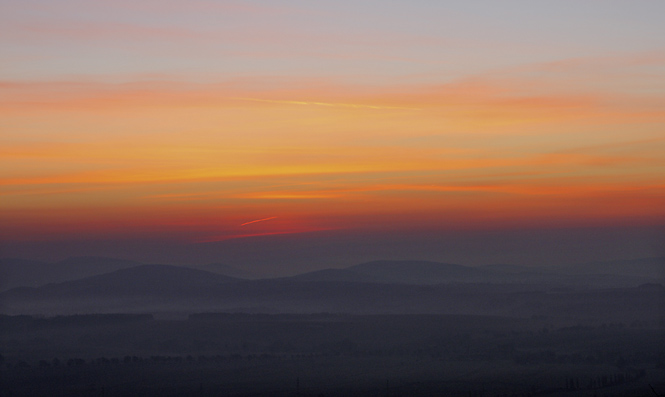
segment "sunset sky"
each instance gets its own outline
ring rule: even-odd
[[[53,260],[82,253],[166,262],[215,261],[244,265],[243,256],[257,268],[270,270],[270,257],[292,270],[383,257],[464,261],[463,246],[442,253],[440,240],[464,242],[471,252],[484,236],[513,236],[520,241],[493,257],[488,249],[468,262],[492,262],[520,258],[525,237],[549,231],[565,241],[566,230],[589,230],[577,242],[591,247],[578,257],[563,244],[546,248],[571,261],[665,254],[662,243],[665,214],[665,4],[664,0],[339,1],[103,0],[0,0],[0,162],[2,254]],[[289,268],[285,246],[293,252],[310,249],[308,264]],[[617,249],[596,254],[604,245]],[[539,260],[533,252],[523,263]]]

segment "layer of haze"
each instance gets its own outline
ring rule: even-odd
[[[229,260],[242,266],[243,260],[270,273],[271,260],[285,268],[274,273],[383,257],[486,263],[505,261],[530,264],[663,255],[665,202],[665,1],[648,1],[279,1],[168,0],[164,1],[0,0],[0,165],[2,254],[47,259],[82,254],[96,254],[168,262]]]

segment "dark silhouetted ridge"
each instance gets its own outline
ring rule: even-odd
[[[350,267],[347,270],[363,275],[371,277],[379,281],[389,283],[424,284],[434,284],[452,282],[467,282],[471,281],[475,282],[482,281],[495,274],[493,271],[460,265],[425,261],[386,261],[373,261]]]
[[[236,278],[247,279],[254,279],[259,278],[257,275],[249,271],[244,270],[222,263],[212,263],[204,265],[195,267],[195,268],[206,271],[218,274],[232,277]]]
[[[625,260],[601,261],[562,266],[549,268],[561,273],[572,274],[608,274],[630,276],[637,276],[646,277],[658,280],[665,280],[665,257],[654,257],[652,258],[644,258]]]
[[[8,289],[22,286],[35,287],[51,283],[57,283],[111,272],[117,270],[137,266],[142,263],[132,261],[113,258],[87,256],[70,258],[54,263],[8,258],[0,259],[0,289]]]
[[[232,282],[238,281],[238,279],[201,270],[177,266],[153,264],[117,270],[113,272],[58,284],[51,284],[39,289],[45,292],[72,296],[93,294],[98,295],[110,294],[115,295],[142,295],[191,292]]]
[[[381,282],[381,279],[369,274],[363,274],[347,269],[325,269],[321,270],[305,273],[291,277],[288,279],[298,281],[328,281],[351,282]]]

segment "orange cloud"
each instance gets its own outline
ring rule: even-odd
[[[473,80],[441,85],[382,86],[334,84],[329,81],[252,79],[221,84],[199,84],[167,82],[111,84],[86,82],[0,83],[0,105],[5,129],[0,137],[0,183],[5,214],[0,217],[18,235],[72,233],[120,233],[129,226],[145,232],[183,233],[194,240],[207,236],[254,235],[232,229],[248,219],[264,219],[272,214],[311,221],[295,225],[277,224],[256,233],[290,233],[294,230],[324,230],[370,224],[392,227],[416,224],[437,226],[444,219],[458,225],[494,224],[622,219],[662,219],[664,144],[661,133],[665,112],[656,109],[662,98],[576,90],[554,90],[519,82]],[[112,208],[113,217],[103,213]]]

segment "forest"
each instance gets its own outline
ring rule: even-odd
[[[119,396],[142,395],[165,396],[241,396],[264,395],[287,396],[345,396],[349,395],[428,396],[440,395],[457,396],[647,396],[658,390],[665,390],[665,342],[662,325],[645,322],[570,325],[554,317],[521,318],[463,315],[387,315],[200,313],[177,319],[161,318],[148,314],[97,314],[47,317],[0,316],[0,396]]]

